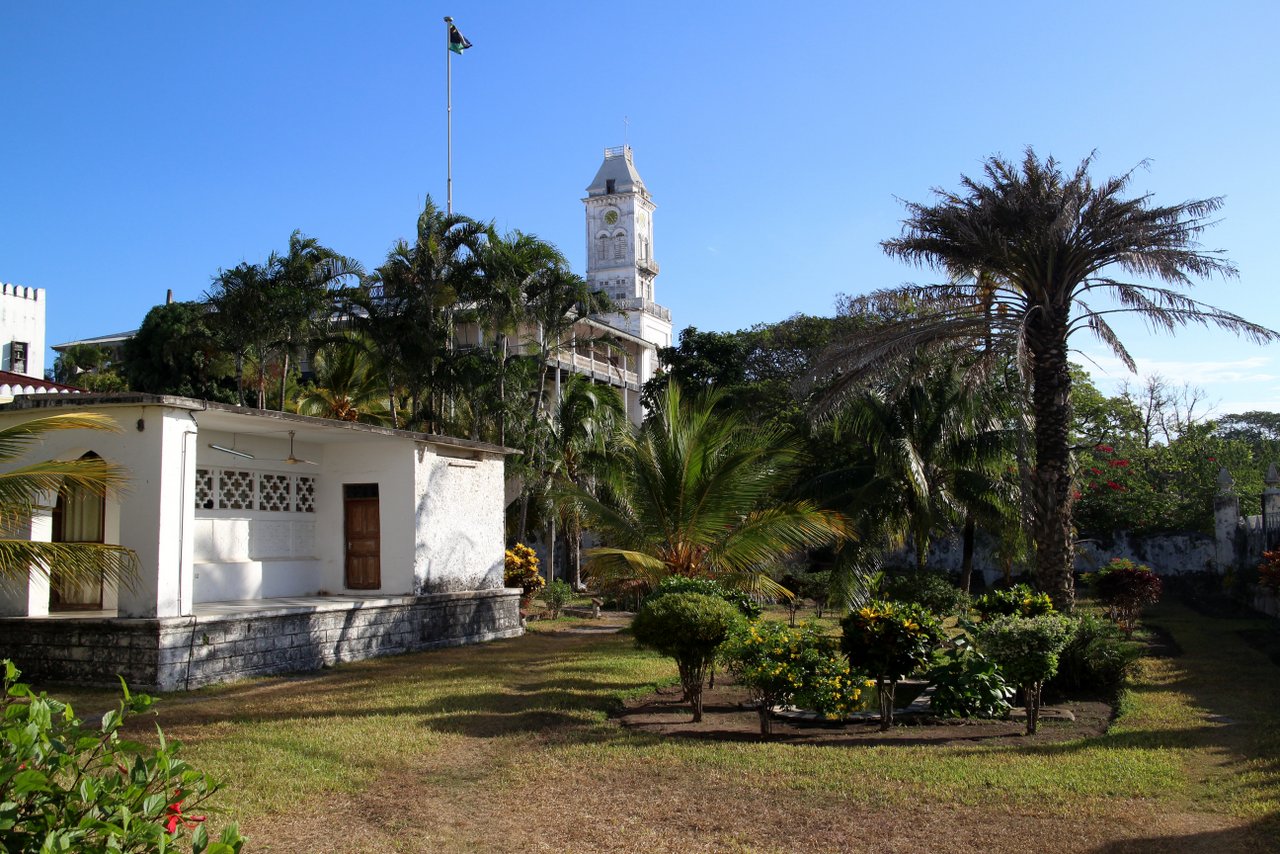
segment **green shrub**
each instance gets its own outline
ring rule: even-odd
[[[759,618],[763,611],[762,607],[746,592],[727,587],[717,581],[707,578],[694,578],[683,576],[668,576],[645,598],[649,599],[673,593],[694,593],[719,597],[732,604],[746,617],[753,620]]]
[[[157,748],[120,738],[120,728],[129,715],[149,710],[154,700],[125,690],[117,709],[103,715],[98,726],[85,726],[69,706],[16,681],[20,673],[11,662],[5,661],[3,713],[0,747],[0,850],[7,852],[75,852],[79,854],[174,852],[188,835],[192,852],[207,854],[236,854],[244,844],[234,824],[226,827],[217,841],[210,841],[202,816],[193,813],[218,790],[218,785],[177,757],[179,744],[166,741],[161,732]]]
[[[862,608],[851,612],[842,622],[842,648],[848,657],[851,667],[867,672],[875,678],[880,698],[881,730],[887,730],[892,723],[896,685],[900,679],[928,662],[932,651],[941,642],[943,634],[941,625],[935,616],[914,603],[898,603],[873,600]]]
[[[1072,633],[1060,655],[1057,674],[1046,682],[1045,689],[1057,695],[1087,693],[1114,696],[1132,672],[1141,653],[1141,646],[1126,637],[1117,625],[1089,614],[1080,614],[1072,620]]]
[[[555,580],[542,592],[542,597],[548,608],[550,619],[555,619],[559,617],[562,610],[571,600],[573,596],[573,589],[568,583],[562,580]]]
[[[1020,583],[1008,588],[993,590],[973,600],[973,608],[983,620],[1004,616],[1034,617],[1054,612],[1052,601],[1047,594],[1037,592],[1027,585]]]
[[[1037,729],[1043,683],[1057,672],[1059,655],[1071,636],[1072,624],[1068,619],[1056,614],[1043,614],[1035,617],[1009,616],[995,617],[978,624],[975,629],[975,639],[980,650],[995,661],[1005,677],[1019,686],[1023,692],[1027,718],[1027,735],[1034,734]]]
[[[914,571],[888,576],[884,583],[884,594],[887,599],[900,602],[915,603],[936,615],[953,615],[965,612],[969,606],[969,597],[951,582],[945,573],[930,571]]]
[[[1127,559],[1115,558],[1092,577],[1091,584],[1098,598],[1107,608],[1109,617],[1117,622],[1127,635],[1132,635],[1139,613],[1144,606],[1158,601],[1162,591],[1162,580],[1150,568]]]
[[[979,718],[1001,718],[1009,712],[1015,692],[1005,680],[996,663],[970,647],[948,650],[943,659],[929,670],[929,678],[934,688],[930,706],[933,712],[942,717]]]
[[[649,598],[642,604],[632,624],[632,630],[638,644],[655,650],[674,659],[678,667],[685,700],[691,704],[694,723],[702,720],[702,684],[720,646],[743,618],[735,607],[721,597],[697,593],[668,593]]]
[[[825,635],[813,624],[795,628],[773,620],[741,624],[724,645],[721,655],[740,684],[750,689],[758,704],[761,735],[771,735],[771,708],[778,705],[792,704],[817,712],[830,719],[840,719],[856,708],[866,682],[865,678],[851,672],[848,664],[840,653],[835,639]]]

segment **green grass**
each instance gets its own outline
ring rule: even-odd
[[[1056,850],[1078,850],[1127,838],[1152,839],[1152,850],[1275,850],[1280,809],[1280,669],[1237,637],[1251,621],[1213,620],[1169,604],[1149,618],[1171,632],[1185,652],[1176,658],[1145,658],[1109,733],[1067,742],[1010,737],[935,745],[796,746],[745,741],[668,739],[621,729],[607,717],[621,701],[675,681],[672,663],[636,649],[628,635],[575,635],[557,631],[586,621],[567,619],[532,627],[525,637],[491,644],[359,663],[310,676],[261,680],[164,698],[159,719],[167,734],[183,740],[185,757],[229,782],[221,803],[260,840],[274,840],[275,850],[630,850],[621,842],[654,850],[830,850],[827,834],[847,832],[855,818],[908,833],[937,821],[957,852],[1024,845],[1053,833]],[[325,848],[300,816],[353,825],[346,847]]]

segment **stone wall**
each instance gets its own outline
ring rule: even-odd
[[[434,648],[467,644],[521,635],[519,591],[500,589],[369,600],[353,605],[345,602],[321,603],[313,607],[262,609],[244,614],[155,619],[12,618],[0,620],[0,654],[13,659],[28,679],[114,685],[118,673],[133,687],[143,690],[179,690],[254,676],[314,670],[334,663]]]

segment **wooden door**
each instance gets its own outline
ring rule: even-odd
[[[344,488],[345,574],[345,587],[349,589],[366,590],[380,589],[380,537],[379,504],[377,484],[346,484]]]
[[[52,541],[62,543],[103,543],[105,539],[105,498],[86,490],[71,487],[60,490],[53,513]],[[103,600],[103,581],[76,583],[61,577],[55,566],[52,573],[50,593],[50,609],[57,610],[101,609]]]

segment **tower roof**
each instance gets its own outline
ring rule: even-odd
[[[630,145],[605,148],[604,160],[592,182],[587,189],[588,196],[599,196],[611,193],[625,193],[636,192],[647,197],[647,189],[634,167]],[[608,182],[613,182],[612,188]]]

